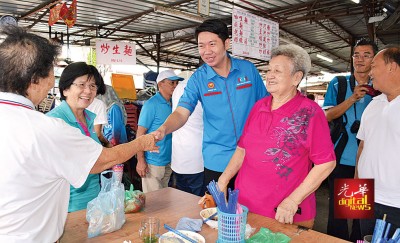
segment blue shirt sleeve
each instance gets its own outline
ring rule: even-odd
[[[336,106],[337,104],[338,82],[338,81],[337,77],[334,77],[329,84],[328,87],[327,91],[325,95],[324,103],[322,108],[325,109],[327,109]]]
[[[143,127],[147,129],[148,130],[151,126],[155,118],[156,107],[153,107],[151,100],[148,100],[143,106],[142,108],[139,116],[138,125]]]
[[[184,92],[180,99],[178,103],[178,106],[183,107],[187,109],[192,113],[194,110],[199,100],[200,92],[200,90],[197,84],[197,83],[201,81],[199,77],[198,73],[195,72],[189,79],[187,85],[184,90]]]

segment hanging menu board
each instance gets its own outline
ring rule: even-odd
[[[235,55],[249,57],[264,60],[269,60],[271,57],[271,49],[279,45],[279,23],[255,15],[243,10],[234,8],[232,16],[232,53]]]

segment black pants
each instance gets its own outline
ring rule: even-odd
[[[206,168],[204,168],[204,185],[205,187],[209,185],[209,183],[213,180],[216,182],[218,182],[219,177],[221,176],[222,172],[213,171]],[[232,190],[234,189],[234,185],[236,177],[236,174],[230,181],[227,188],[231,188]],[[206,187],[205,190],[206,191],[208,191]]]
[[[354,178],[355,168],[354,166],[349,166],[345,165],[337,164],[335,168],[328,178],[329,186],[329,212],[327,230],[327,234],[346,240],[349,240],[356,243],[356,240],[361,239],[360,224],[358,219],[354,219],[353,221],[351,233],[349,234],[347,219],[334,219],[334,180],[341,178]]]

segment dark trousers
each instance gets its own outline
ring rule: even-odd
[[[353,221],[351,233],[349,235],[348,224],[347,219],[334,219],[334,180],[341,178],[354,178],[355,168],[354,166],[349,166],[345,165],[337,164],[335,168],[328,178],[329,186],[329,212],[327,230],[327,234],[346,240],[349,240],[355,243],[357,239],[361,239],[360,224],[358,219],[354,219]]]
[[[194,174],[181,174],[174,172],[176,180],[176,188],[183,191],[199,196],[203,196],[205,191],[204,190],[204,172],[202,172]]]
[[[207,191],[206,185],[207,187],[212,180],[213,180],[216,182],[218,182],[219,177],[221,176],[222,172],[213,171],[206,168],[204,170],[204,181],[205,191]],[[234,185],[236,177],[236,174],[230,181],[227,188],[231,188],[232,190],[234,189]]]
[[[362,219],[360,220],[361,232],[362,236],[368,235],[372,235],[374,230],[376,219],[383,219],[383,218],[386,213],[386,222],[391,223],[391,226],[388,237],[391,238],[397,228],[400,228],[400,208],[397,208],[384,205],[375,202],[374,207],[374,219]]]

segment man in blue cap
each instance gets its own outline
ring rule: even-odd
[[[183,81],[183,78],[179,77],[171,70],[164,70],[157,77],[158,92],[146,102],[143,106],[139,117],[137,133],[137,137],[155,131],[159,126],[163,124],[172,111],[171,98],[174,91],[179,81]],[[171,164],[172,136],[170,134],[156,144],[160,147],[159,153],[143,152],[137,154],[138,162],[136,168],[138,173],[142,178],[142,186],[143,192],[148,192],[167,187],[170,177],[172,173]]]

